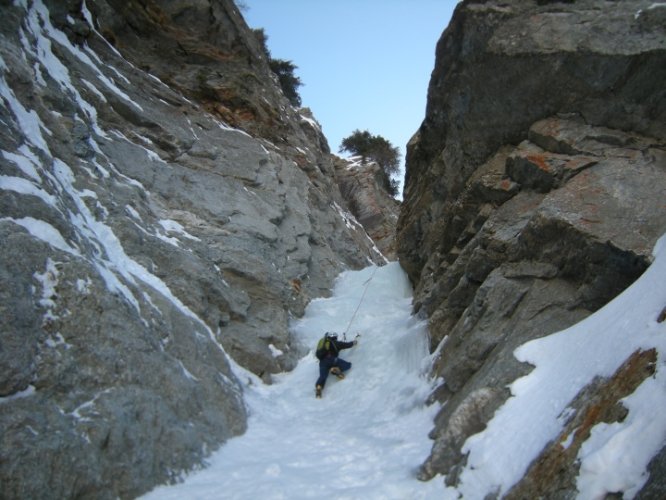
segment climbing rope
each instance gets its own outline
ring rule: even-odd
[[[346,335],[350,328],[354,320],[356,315],[359,310],[368,289],[370,281],[373,279],[376,272],[379,266],[375,266],[375,267],[370,278],[363,283],[364,287],[365,287],[363,293],[355,310],[351,317],[346,329],[344,330],[343,335],[343,340],[347,341],[346,340]]]

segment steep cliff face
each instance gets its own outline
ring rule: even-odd
[[[468,436],[480,431],[509,395],[508,384],[531,369],[515,360],[513,350],[528,340],[555,332],[576,323],[615,297],[648,267],[653,244],[666,230],[666,44],[666,8],[648,1],[613,2],[584,0],[574,2],[462,2],[438,44],[436,64],[429,87],[426,119],[408,147],[405,198],[398,226],[398,255],[416,287],[415,309],[429,318],[433,349],[442,346],[434,372],[445,380],[434,396],[445,403],[435,423],[433,452],[422,468],[423,479],[442,473],[452,485],[465,458],[461,448]],[[575,492],[575,457],[559,457],[555,468],[538,470],[516,487],[516,498],[561,495],[562,499]],[[620,396],[605,394],[601,382],[581,399],[591,403],[596,397],[617,403]],[[621,418],[594,414],[597,419]],[[650,370],[638,371],[644,379]]]
[[[400,208],[400,203],[389,195],[383,186],[383,173],[380,166],[373,162],[364,162],[357,158],[347,159],[335,158],[334,162],[336,182],[340,189],[342,195],[354,216],[363,226],[382,254],[389,260],[395,260],[395,230]]]
[[[6,498],[133,497],[195,465],[222,441],[245,430],[246,421],[240,365],[270,382],[271,374],[291,368],[303,350],[289,335],[289,316],[299,316],[310,299],[327,293],[334,277],[342,270],[385,261],[347,207],[334,180],[336,170],[317,122],[306,112],[300,113],[285,100],[258,44],[230,0],[185,2],[53,1],[3,2],[0,24],[0,117],[3,127],[0,137],[0,428],[0,485]]]

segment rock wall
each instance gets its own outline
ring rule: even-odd
[[[373,162],[365,163],[354,158],[346,159],[335,157],[334,162],[336,183],[339,187],[342,195],[357,221],[361,223],[379,250],[388,260],[396,260],[395,245],[395,231],[400,208],[400,203],[388,194],[383,185],[383,173],[380,166]]]
[[[338,272],[385,260],[351,214],[334,181],[335,167],[318,124],[308,112],[293,109],[283,95],[255,38],[230,0],[181,2],[59,1],[1,2],[0,27],[0,151],[0,482],[3,498],[131,498],[198,465],[215,448],[247,427],[242,387],[251,381],[246,369],[270,383],[271,374],[291,368],[305,349],[288,334],[289,317],[301,315],[310,298],[325,295]]]
[[[462,1],[437,46],[436,62],[429,87],[426,118],[408,146],[406,187],[397,235],[398,256],[415,286],[415,310],[429,318],[433,349],[440,348],[433,372],[444,381],[432,396],[445,404],[436,419],[433,450],[420,471],[422,480],[442,473],[452,485],[465,458],[460,448],[469,436],[480,431],[509,395],[508,384],[531,369],[518,363],[512,353],[521,343],[571,326],[605,304],[635,280],[649,266],[651,248],[666,229],[666,53],[666,8],[648,1],[611,2],[588,0],[557,2],[524,0],[512,2]],[[576,455],[555,457],[547,449],[538,463],[551,463],[551,468],[536,466],[511,494],[516,498],[569,498],[575,494]],[[575,404],[577,418],[604,419],[623,418],[589,411],[597,397],[613,407],[622,397],[603,388],[613,384],[601,382]],[[663,460],[655,459],[651,484],[662,474]],[[651,371],[637,370],[644,379]]]

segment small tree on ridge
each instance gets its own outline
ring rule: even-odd
[[[367,130],[361,131],[357,129],[349,136],[344,138],[339,149],[340,153],[346,151],[352,154],[361,156],[364,162],[368,159],[376,162],[381,168],[384,174],[384,186],[389,193],[394,197],[398,195],[398,181],[392,177],[399,172],[401,154],[399,148],[394,146],[386,139],[378,135],[373,135]]]
[[[263,28],[253,30],[254,35],[260,44],[267,58],[271,71],[277,75],[279,83],[284,94],[293,106],[299,107],[303,104],[297,88],[303,85],[302,81],[294,73],[297,67],[292,61],[279,59],[273,59],[267,45],[268,37]]]

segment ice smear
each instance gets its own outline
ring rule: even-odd
[[[0,190],[7,190],[26,195],[32,195],[40,198],[49,205],[55,206],[56,202],[55,198],[45,191],[37,187],[33,183],[26,179],[19,177],[8,176],[0,175]]]
[[[7,83],[3,74],[0,77],[0,96],[14,115],[19,125],[25,136],[25,139],[39,149],[50,155],[48,146],[42,134],[42,130],[47,131],[46,127],[42,123],[37,114],[34,110],[27,110],[16,97],[14,93]]]
[[[4,158],[15,163],[22,172],[33,180],[41,183],[41,178],[37,170],[39,164],[39,160],[32,153],[26,145],[22,145],[19,149],[19,153],[12,153],[2,150],[0,152]]]
[[[365,231],[363,227],[350,212],[342,208],[337,202],[333,202],[331,206],[338,214],[341,217],[347,228],[353,231],[360,231],[365,235],[373,250],[376,254],[382,258],[384,262],[388,263],[389,261],[384,256],[374,242]],[[370,264],[373,264],[368,258]]]
[[[164,219],[157,222],[164,228],[164,230],[171,233],[175,233],[179,234],[188,239],[196,241],[201,241],[200,239],[188,233],[181,224],[174,220],[168,219]]]
[[[36,393],[36,389],[33,385],[29,385],[26,389],[13,394],[8,396],[0,397],[0,404],[8,403],[16,400],[34,395]]]
[[[78,250],[68,244],[57,229],[49,223],[30,217],[19,218],[21,219],[5,218],[0,219],[0,221],[9,221],[21,226],[27,230],[34,237],[58,249],[74,255],[80,255]]]
[[[71,43],[63,32],[53,27],[48,10],[41,0],[34,0],[31,10],[24,4],[25,8],[30,12],[29,21],[31,30],[35,36],[43,29],[45,36],[38,36],[38,44],[48,44],[43,54],[51,57],[47,60],[41,60],[45,68],[57,70],[55,74],[48,73],[59,81],[64,88],[71,87],[69,80],[69,73],[55,56],[52,56],[49,37],[65,48],[75,57],[93,71],[100,82],[109,90],[142,112],[143,108],[135,102],[101,71],[99,66],[103,66],[103,62],[91,51],[85,53]],[[89,54],[96,58],[98,65],[90,58]],[[42,49],[38,45],[38,54],[42,53]],[[82,100],[77,91],[77,100]],[[118,74],[114,67],[109,67]],[[128,83],[127,78],[121,77]]]

